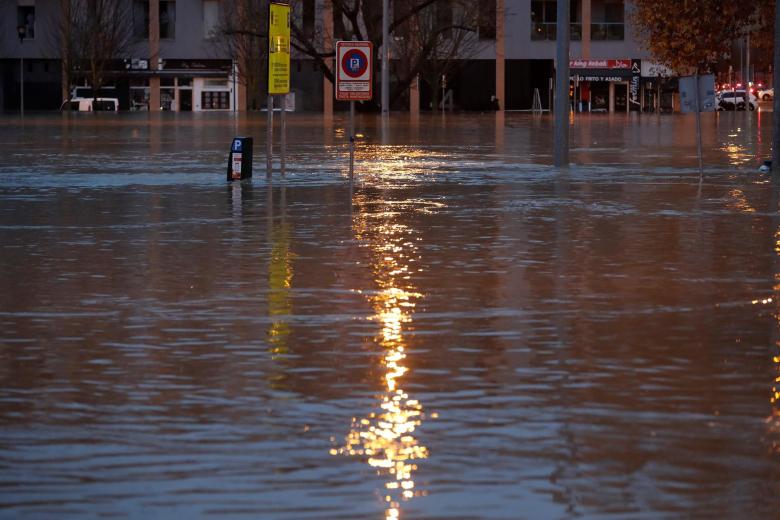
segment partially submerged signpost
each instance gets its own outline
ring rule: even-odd
[[[281,118],[280,162],[281,174],[285,175],[286,139],[286,98],[290,91],[290,5],[281,3],[271,2],[269,6],[269,49],[268,58],[267,141],[266,147],[267,161],[267,178],[271,178],[272,172],[273,117],[274,103],[274,96],[280,96]]]
[[[687,76],[679,78],[679,87],[682,113],[694,112],[696,119],[696,127],[697,151],[700,175],[700,180],[703,176],[702,146],[701,125],[701,112],[711,112],[716,110],[715,87],[715,80],[714,75],[709,75],[701,76],[697,74],[693,76]]]
[[[337,48],[336,100],[350,101],[349,129],[350,179],[354,176],[354,123],[355,101],[372,100],[372,60],[373,50],[372,43],[368,41],[338,41]]]

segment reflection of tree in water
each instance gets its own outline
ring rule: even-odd
[[[382,367],[384,374],[384,389],[378,407],[363,418],[354,418],[344,447],[331,450],[334,455],[340,454],[361,457],[385,479],[386,519],[399,518],[401,501],[407,500],[420,493],[415,487],[413,474],[417,467],[415,461],[428,458],[428,451],[413,434],[424,418],[422,405],[403,390],[401,382],[410,369],[405,363],[407,355],[403,332],[404,325],[412,322],[412,313],[417,301],[422,295],[414,291],[410,281],[412,265],[416,260],[416,248],[409,226],[393,222],[396,214],[391,211],[372,214],[367,206],[373,202],[364,196],[357,196],[355,202],[358,209],[353,220],[353,226],[357,240],[370,249],[375,282],[379,289],[369,299],[376,313],[373,317],[382,327],[376,341],[383,348]]]

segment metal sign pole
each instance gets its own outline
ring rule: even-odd
[[[268,95],[267,102],[267,129],[266,152],[267,159],[266,164],[266,177],[270,180],[272,176],[272,153],[273,131],[273,108],[274,104],[272,95]]]
[[[281,126],[280,149],[280,172],[282,177],[284,177],[286,173],[286,108],[288,97],[287,93],[281,97],[281,111],[280,118]]]
[[[559,23],[557,30],[556,67],[556,83],[554,112],[554,167],[564,167],[569,165],[569,113],[570,109],[569,96],[569,72],[570,28],[568,23]],[[559,0],[557,4],[557,20],[566,21],[570,20],[570,0]]]
[[[700,174],[700,183],[703,178],[702,142],[701,121],[701,112],[700,89],[699,75],[698,72],[694,75],[695,81],[695,92],[694,96],[696,124],[697,144],[698,161]]]
[[[354,172],[354,143],[355,139],[354,124],[355,102],[350,100],[349,132],[349,145],[350,163],[349,172],[350,180],[354,179],[353,178]]]

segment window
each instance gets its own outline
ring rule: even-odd
[[[132,12],[133,20],[133,37],[137,39],[149,39],[149,4],[148,0],[134,0]]]
[[[557,24],[557,1],[553,0],[535,0],[531,2],[531,40],[555,40],[557,36],[556,26]],[[581,6],[579,0],[570,0],[570,39],[576,41],[581,39]]]
[[[175,39],[176,2],[172,0],[160,0],[159,5],[159,15],[160,37],[162,39]]]
[[[495,39],[496,35],[496,0],[484,0],[481,4],[479,10],[479,20],[478,33],[479,39]]]
[[[208,40],[216,38],[219,31],[219,0],[203,0],[203,31],[204,29],[203,37]]]
[[[315,0],[303,0],[302,5],[302,25],[304,36],[308,39],[313,39],[315,32]]]
[[[35,39],[35,6],[33,0],[18,0],[17,13],[17,26],[22,26],[26,29],[24,39]]]
[[[202,109],[207,110],[219,109],[226,110],[230,108],[229,91],[203,91],[201,94],[201,103]]]
[[[453,7],[450,1],[444,0],[435,4],[436,10],[436,31],[440,33],[445,38],[450,38],[451,36],[453,21]]]
[[[159,0],[159,37],[162,39],[175,39],[175,34],[176,6],[175,0]],[[137,39],[149,39],[149,22],[150,16],[148,0],[135,0],[133,3],[133,36]]]
[[[623,0],[603,0],[599,2],[594,1],[592,8],[592,21],[591,32],[593,40],[624,40],[625,26],[624,27],[625,13],[624,4]]]

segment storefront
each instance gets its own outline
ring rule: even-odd
[[[120,96],[120,107],[134,111],[145,111],[150,109],[152,78],[159,77],[159,89],[160,111],[232,111],[237,102],[236,82],[231,72],[232,60],[165,60],[162,67],[156,71],[149,70],[148,60],[134,59],[124,61],[124,71],[112,73],[112,82],[126,87],[121,89],[124,95]]]
[[[630,110],[639,108],[639,95],[637,79],[640,71],[637,67],[636,72],[632,72],[632,65],[639,60],[621,59],[601,59],[597,60],[570,60],[570,77],[574,110],[578,112],[626,112]]]

